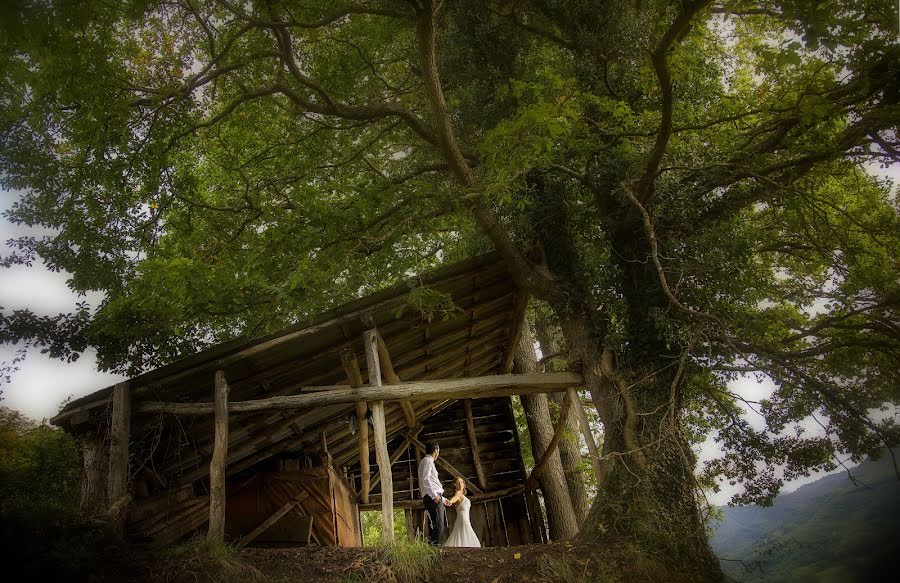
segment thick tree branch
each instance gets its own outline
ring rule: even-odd
[[[424,83],[436,127],[439,147],[451,170],[464,188],[477,191],[477,181],[474,171],[460,148],[451,121],[450,111],[445,99],[437,65],[435,22],[436,13],[442,3],[438,0],[425,0],[423,9],[419,13],[417,33]],[[561,296],[561,291],[547,272],[540,270],[526,258],[497,217],[477,194],[469,204],[475,220],[507,262],[514,277],[519,285],[544,299]]]
[[[710,0],[702,0],[695,2],[690,2],[685,4],[673,23],[665,33],[651,56],[651,60],[658,80],[661,92],[661,120],[655,143],[649,155],[643,175],[638,182],[634,192],[638,201],[643,203],[650,195],[657,169],[662,159],[672,133],[674,112],[674,97],[673,86],[667,60],[667,54],[671,46],[685,34],[689,28],[694,15],[708,4]]]

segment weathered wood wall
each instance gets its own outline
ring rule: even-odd
[[[226,534],[229,539],[236,540],[253,530],[285,504],[305,492],[309,494],[282,519],[291,524],[294,518],[312,518],[312,528],[310,541],[320,545],[353,547],[359,545],[354,522],[356,518],[356,505],[353,497],[336,473],[330,468],[316,468],[294,472],[260,473],[238,492],[229,495],[226,510]],[[274,527],[260,535],[250,544],[272,546],[295,544],[299,542],[288,529]],[[299,530],[301,522],[296,520]]]
[[[525,480],[524,466],[517,437],[510,398],[471,400],[474,429],[478,446],[480,463],[486,483],[485,492],[490,493],[523,485]],[[542,542],[535,529],[543,522],[539,516],[532,517],[524,493],[473,504],[471,514],[473,528],[484,546],[504,546]],[[423,443],[434,441],[441,447],[441,458],[448,462],[474,483],[478,483],[478,473],[467,430],[467,415],[464,401],[457,401],[427,420],[417,439]],[[420,499],[417,470],[421,453],[410,445],[393,465],[392,472],[395,502]],[[453,494],[453,476],[438,465],[438,472],[448,497]],[[409,520],[415,529],[422,529],[422,510],[413,510]],[[359,462],[349,468],[350,477],[358,489],[361,482]],[[369,498],[372,503],[380,502],[381,481],[371,489]],[[388,444],[388,451],[394,452],[403,444],[403,436],[397,436]],[[449,522],[455,520],[455,513],[452,509],[447,512]],[[370,453],[372,461],[371,466],[375,468],[374,453]]]

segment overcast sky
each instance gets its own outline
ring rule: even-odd
[[[124,377],[97,371],[94,351],[88,350],[76,363],[66,363],[32,351],[19,366],[20,370],[14,374],[11,383],[0,386],[3,392],[0,404],[23,412],[35,419],[45,419],[54,416],[66,398],[77,398],[113,384]],[[0,305],[6,311],[29,308],[40,316],[72,311],[76,303],[85,299],[95,308],[103,297],[94,293],[80,298],[67,287],[67,274],[51,272],[42,265],[36,265],[30,268],[18,267],[7,269],[0,268]],[[753,377],[747,377],[732,384],[731,388],[748,400],[757,401],[771,394],[773,387],[770,383],[758,383]],[[13,225],[0,216],[0,243],[21,235],[45,233]],[[717,445],[710,439],[699,450],[701,460],[715,457],[720,453]],[[0,190],[0,212],[9,208],[18,197],[17,193]],[[721,493],[710,496],[710,501],[717,505],[726,503],[734,490],[726,485]],[[7,345],[0,345],[0,363],[9,362],[14,356],[15,348]],[[892,176],[896,184],[900,169],[894,167],[887,171],[874,169],[877,174]],[[821,476],[814,476],[790,484],[784,491],[790,491]],[[748,411],[748,417],[755,427],[762,429],[762,418]],[[815,431],[814,422],[810,421],[807,429]],[[0,250],[0,254],[6,254],[5,244]]]

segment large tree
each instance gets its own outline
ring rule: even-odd
[[[23,191],[8,219],[51,229],[51,235],[13,240],[6,265],[41,261],[72,273],[71,288],[106,292],[102,305],[51,318],[23,312],[2,314],[0,341],[26,341],[65,359],[93,345],[105,368],[137,372],[236,334],[259,334],[414,270],[493,246],[502,254],[518,282],[554,311],[572,359],[579,362],[603,425],[603,476],[582,536],[614,535],[650,564],[687,577],[717,579],[722,575],[706,541],[691,443],[713,432],[727,451],[703,475],[747,482],[742,500],[770,501],[783,479],[832,466],[836,451],[862,457],[898,443],[898,427],[871,412],[899,400],[900,220],[888,187],[865,172],[864,165],[897,163],[900,113],[896,2],[885,0],[778,1],[544,0],[328,0],[314,1],[145,0],[86,2],[26,2],[3,19],[0,169],[4,186]],[[767,376],[777,388],[759,407],[769,430],[761,433],[747,423],[726,381],[744,372]],[[813,416],[824,430],[813,435],[791,426]]]

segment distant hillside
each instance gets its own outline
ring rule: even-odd
[[[877,461],[867,460],[851,471],[864,485],[854,485],[845,473],[830,475],[790,493],[778,496],[772,508],[748,507],[723,508],[724,518],[714,534],[712,546],[721,560],[725,571],[738,581],[750,583],[798,582],[841,583],[900,580],[900,488],[889,455]]]

